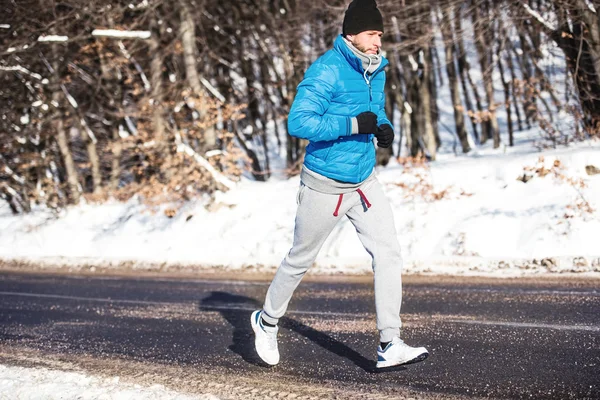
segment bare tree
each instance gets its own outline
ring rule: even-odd
[[[488,107],[483,116],[483,121],[486,128],[482,131],[481,142],[485,143],[487,139],[493,138],[494,144],[494,149],[500,146],[500,136],[496,113],[496,105],[494,99],[494,92],[492,76],[493,68],[492,55],[493,53],[487,45],[493,42],[493,24],[491,23],[493,18],[493,12],[487,0],[477,0],[473,2],[472,11],[473,26],[475,38],[475,44],[479,57],[479,63],[481,68]]]
[[[448,74],[449,84],[454,111],[454,115],[456,128],[456,133],[460,141],[463,153],[467,153],[471,150],[469,144],[465,127],[463,108],[460,93],[460,89],[457,70],[455,64],[456,54],[455,45],[455,41],[452,34],[453,30],[451,24],[454,8],[452,3],[449,1],[442,5],[442,20],[441,29],[444,39],[446,59],[446,69]]]
[[[554,0],[538,2],[538,10],[534,10],[528,3],[521,1],[512,5],[516,15],[540,27],[547,36],[554,40],[564,53],[569,71],[577,89],[580,102],[584,117],[583,121],[590,134],[597,135],[600,129],[600,21],[597,14],[600,9],[600,3],[596,0],[592,2],[594,9],[584,0]],[[542,9],[546,11],[553,11],[556,16],[558,23],[556,27],[542,17],[540,13]]]

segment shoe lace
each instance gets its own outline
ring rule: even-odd
[[[404,342],[402,339],[397,339],[399,340],[395,343],[394,344],[398,346],[400,348],[407,349],[411,349],[412,347]]]
[[[397,348],[404,348],[409,347],[402,339],[398,338],[396,339],[394,339],[389,345],[382,349],[382,352],[385,352],[387,349],[392,347],[393,346],[397,346]]]

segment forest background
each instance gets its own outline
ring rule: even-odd
[[[274,172],[291,176],[298,173],[306,142],[287,135],[286,118],[297,87],[308,65],[329,48],[340,31],[346,1],[243,0],[239,1],[53,1],[3,1],[0,32],[0,194],[15,213],[28,212],[35,203],[58,209],[86,198],[95,202],[113,196],[124,200],[137,193],[155,201],[184,199],[228,189],[244,173],[259,181],[267,181]],[[440,130],[453,134],[452,151],[466,153],[491,140],[494,148],[513,145],[515,133],[533,127],[540,128],[534,147],[556,147],[597,136],[600,124],[600,25],[598,0],[456,1],[380,0],[378,4],[385,18],[384,51],[391,64],[387,71],[387,108],[400,140],[389,150],[378,149],[378,164],[385,165],[391,157],[414,157],[434,162],[441,145]],[[449,85],[455,124],[443,123],[438,109],[439,87]],[[275,171],[269,155],[274,151],[285,155],[285,166]]]

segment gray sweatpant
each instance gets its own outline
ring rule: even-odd
[[[267,293],[262,316],[267,323],[276,324],[285,313],[294,291],[309,268],[315,260],[323,244],[341,218],[346,215],[354,226],[363,245],[372,258],[377,325],[380,335],[380,341],[387,342],[399,335],[401,326],[400,313],[402,294],[401,274],[402,260],[391,207],[377,179],[371,179],[360,188],[372,206],[368,208],[357,191],[344,194],[337,218],[333,214],[338,203],[339,195],[321,193],[301,184],[297,198],[298,207],[296,216],[293,246],[279,267]]]

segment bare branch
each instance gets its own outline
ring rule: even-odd
[[[120,39],[148,39],[152,36],[150,31],[126,31],[111,29],[96,29],[92,31],[92,35],[96,37],[121,38]]]
[[[235,183],[223,175],[212,166],[206,159],[196,152],[193,148],[186,144],[178,140],[177,147],[177,151],[184,153],[193,158],[199,164],[207,170],[213,177],[216,181],[229,189],[233,189],[236,185]]]
[[[531,8],[528,4],[523,4],[523,6],[528,13],[532,16],[547,29],[553,32],[558,30],[554,27],[547,21],[536,11],[532,9]]]
[[[40,75],[36,73],[32,72],[25,68],[21,66],[0,66],[0,70],[5,71],[16,71],[24,73],[29,75],[36,79],[41,80],[44,78]]]

